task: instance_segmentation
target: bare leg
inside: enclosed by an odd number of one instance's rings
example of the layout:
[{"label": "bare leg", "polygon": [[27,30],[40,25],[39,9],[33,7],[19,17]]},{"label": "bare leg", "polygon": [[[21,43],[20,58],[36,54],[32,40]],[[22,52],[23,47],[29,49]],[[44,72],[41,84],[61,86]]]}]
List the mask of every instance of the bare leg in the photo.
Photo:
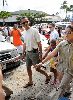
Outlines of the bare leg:
[{"label": "bare leg", "polygon": [[27,66],[27,71],[29,78],[29,83],[32,84],[32,71],[30,65],[28,68]]},{"label": "bare leg", "polygon": [[46,71],[40,68],[36,68],[36,72],[37,71],[46,76],[46,80],[49,81],[50,81],[51,75],[51,73],[48,75]]}]

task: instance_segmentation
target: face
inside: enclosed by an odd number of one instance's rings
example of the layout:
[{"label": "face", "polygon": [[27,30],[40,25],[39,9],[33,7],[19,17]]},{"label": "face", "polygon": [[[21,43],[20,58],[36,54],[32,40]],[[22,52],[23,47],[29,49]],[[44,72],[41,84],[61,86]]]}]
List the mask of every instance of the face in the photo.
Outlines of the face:
[{"label": "face", "polygon": [[29,22],[28,18],[23,18],[21,21],[22,25],[25,29],[29,27]]},{"label": "face", "polygon": [[73,32],[69,29],[71,28],[66,28],[66,32],[65,30],[66,34],[66,38],[69,42],[73,42]]},{"label": "face", "polygon": [[51,31],[55,30],[53,29],[55,28],[51,25],[49,25],[50,32]]},{"label": "face", "polygon": [[50,43],[50,45],[53,49],[56,48],[56,45],[52,43]]},{"label": "face", "polygon": [[58,27],[56,25],[55,30],[58,31]]}]

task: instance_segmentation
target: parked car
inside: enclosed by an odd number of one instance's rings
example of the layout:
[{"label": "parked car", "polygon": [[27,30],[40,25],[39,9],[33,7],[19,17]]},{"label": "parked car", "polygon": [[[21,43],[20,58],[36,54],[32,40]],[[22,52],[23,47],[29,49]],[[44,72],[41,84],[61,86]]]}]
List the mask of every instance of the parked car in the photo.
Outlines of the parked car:
[{"label": "parked car", "polygon": [[19,53],[17,52],[17,48],[12,44],[11,43],[6,41],[4,37],[4,35],[3,37],[0,33],[0,62],[2,65],[2,71],[4,72],[12,68],[14,68],[20,65],[20,61],[19,57],[20,57]]}]

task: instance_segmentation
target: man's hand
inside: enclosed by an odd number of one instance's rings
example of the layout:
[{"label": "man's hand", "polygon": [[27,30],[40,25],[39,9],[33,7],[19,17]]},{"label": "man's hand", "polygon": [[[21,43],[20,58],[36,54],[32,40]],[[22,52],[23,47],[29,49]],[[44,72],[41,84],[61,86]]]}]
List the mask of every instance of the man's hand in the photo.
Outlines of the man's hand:
[{"label": "man's hand", "polygon": [[37,68],[41,68],[42,67],[42,63],[38,63],[40,64],[36,64],[35,66],[36,70]]},{"label": "man's hand", "polygon": [[25,56],[27,56],[23,53],[21,57],[21,60],[25,61]]}]

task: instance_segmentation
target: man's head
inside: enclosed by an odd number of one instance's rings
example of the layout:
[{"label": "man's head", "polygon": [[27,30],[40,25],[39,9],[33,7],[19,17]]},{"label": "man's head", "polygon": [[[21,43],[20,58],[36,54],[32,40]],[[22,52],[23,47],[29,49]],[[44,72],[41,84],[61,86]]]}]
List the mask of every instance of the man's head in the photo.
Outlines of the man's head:
[{"label": "man's head", "polygon": [[25,29],[29,28],[29,23],[30,23],[27,17],[23,17],[21,20],[21,23],[22,25]]},{"label": "man's head", "polygon": [[55,28],[55,24],[54,23],[50,23],[49,26],[50,31],[53,31]]},{"label": "man's head", "polygon": [[73,26],[69,25],[66,29],[65,31],[66,37],[66,38],[69,42],[73,42]]},{"label": "man's head", "polygon": [[17,29],[18,25],[16,24],[14,24],[13,28],[16,29]]}]

